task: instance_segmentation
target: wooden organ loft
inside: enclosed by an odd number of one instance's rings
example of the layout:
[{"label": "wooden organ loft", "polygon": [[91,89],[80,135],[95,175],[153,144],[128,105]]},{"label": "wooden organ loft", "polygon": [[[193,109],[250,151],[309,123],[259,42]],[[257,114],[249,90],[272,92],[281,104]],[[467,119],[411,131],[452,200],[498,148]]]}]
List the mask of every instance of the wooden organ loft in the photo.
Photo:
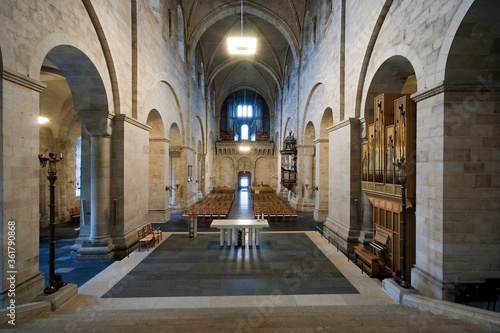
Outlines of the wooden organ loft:
[{"label": "wooden organ loft", "polygon": [[406,245],[406,268],[405,277],[409,278],[411,269],[415,262],[415,219],[414,214],[416,190],[415,185],[416,116],[416,108],[415,104],[408,95],[392,94],[382,94],[374,98],[374,118],[373,123],[367,125],[367,141],[362,144],[362,189],[366,194],[373,206],[373,222],[374,240],[369,247],[355,246],[355,255],[356,261],[370,276],[383,277],[394,276],[395,272],[400,269],[401,238],[400,227],[402,209],[401,200],[401,186],[398,180],[398,171],[394,163],[404,157],[407,162],[406,203],[407,240]]}]

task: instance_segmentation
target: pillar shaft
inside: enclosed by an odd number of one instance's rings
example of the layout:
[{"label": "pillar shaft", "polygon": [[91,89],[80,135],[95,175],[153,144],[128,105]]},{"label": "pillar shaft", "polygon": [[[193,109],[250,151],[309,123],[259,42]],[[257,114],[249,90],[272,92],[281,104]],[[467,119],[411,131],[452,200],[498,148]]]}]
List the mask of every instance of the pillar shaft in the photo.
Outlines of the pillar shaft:
[{"label": "pillar shaft", "polygon": [[111,172],[110,166],[111,162],[111,138],[108,136],[91,136],[91,214],[90,219],[91,223],[90,234],[90,240],[101,240],[109,237],[110,233],[109,227],[110,217],[110,206]]}]

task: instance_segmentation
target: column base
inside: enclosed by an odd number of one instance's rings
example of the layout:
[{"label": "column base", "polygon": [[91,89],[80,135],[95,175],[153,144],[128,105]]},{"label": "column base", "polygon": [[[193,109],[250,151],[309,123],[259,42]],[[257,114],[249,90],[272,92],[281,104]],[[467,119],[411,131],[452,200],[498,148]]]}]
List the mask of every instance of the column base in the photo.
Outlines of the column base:
[{"label": "column base", "polygon": [[[45,278],[39,271],[38,274],[16,286],[15,291],[15,299],[14,297],[16,307],[22,304],[28,303],[32,301],[36,296],[42,293],[45,287]],[[8,289],[1,293],[1,299],[2,307],[5,308],[10,305],[11,299],[8,295],[10,290]],[[6,275],[4,279],[10,275]],[[10,280],[6,280],[7,282]]]},{"label": "column base", "polygon": [[170,210],[171,209],[168,208],[161,210],[149,210],[148,213],[148,221],[154,223],[161,223],[168,222],[170,219]]},{"label": "column base", "polygon": [[326,221],[323,226],[323,231],[330,237],[330,241],[340,249],[344,253],[350,254],[354,252],[354,246],[357,246],[359,244],[359,240],[360,230],[354,230],[330,217],[327,217]]},{"label": "column base", "polygon": [[313,200],[303,199],[298,199],[295,205],[296,210],[306,212],[313,212],[315,209],[315,203]]},{"label": "column base", "polygon": [[404,296],[408,294],[419,294],[419,293],[416,289],[412,288],[404,288],[397,284],[395,280],[392,278],[387,278],[382,281],[382,288],[392,299],[401,304]]},{"label": "column base", "polygon": [[39,295],[33,300],[37,302],[42,302],[49,301],[51,304],[51,310],[54,311],[59,308],[71,298],[78,294],[78,286],[72,283],[68,283],[59,289],[59,290],[52,294],[47,295],[43,294]]},{"label": "column base", "polygon": [[328,216],[328,208],[324,209],[322,209],[314,208],[314,212],[313,216],[315,221],[320,222],[325,222]]},{"label": "column base", "polygon": [[454,301],[455,297],[454,290],[456,285],[449,283],[447,283],[442,280],[435,277],[416,266],[411,269],[411,281],[412,287],[416,288],[422,295],[442,300]]},{"label": "column base", "polygon": [[72,257],[76,257],[78,261],[83,260],[108,260],[115,259],[115,253],[113,243],[111,239],[107,239],[103,240],[94,241],[86,240],[78,244],[73,245],[71,255]]},{"label": "column base", "polygon": [[173,202],[175,203],[170,203],[169,209],[170,213],[179,213],[183,212],[183,210],[180,202]]}]

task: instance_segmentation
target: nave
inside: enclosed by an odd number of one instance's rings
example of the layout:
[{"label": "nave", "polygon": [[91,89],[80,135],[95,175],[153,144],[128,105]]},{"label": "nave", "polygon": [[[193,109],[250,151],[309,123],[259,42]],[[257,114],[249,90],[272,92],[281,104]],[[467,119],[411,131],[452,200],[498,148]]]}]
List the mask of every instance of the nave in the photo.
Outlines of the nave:
[{"label": "nave", "polygon": [[[219,247],[217,233],[206,225],[200,225],[198,237],[189,239],[186,222],[180,215],[162,226],[163,240],[153,250],[133,251],[129,257],[113,263],[79,287],[79,293],[58,310],[18,321],[15,332],[29,332],[36,328],[37,332],[51,332],[56,328],[63,331],[124,332],[138,331],[241,332],[249,331],[258,332],[297,332],[330,331],[357,332],[368,327],[374,332],[482,332],[481,327],[397,304],[382,289],[379,281],[361,273],[359,269],[314,229],[314,223],[311,214],[301,213],[295,225],[288,223],[288,230],[277,223],[271,224],[269,230],[261,233],[261,248]],[[231,211],[231,216],[243,218],[252,213],[250,201],[245,192],[239,192]],[[58,261],[59,268],[69,262]]]}]

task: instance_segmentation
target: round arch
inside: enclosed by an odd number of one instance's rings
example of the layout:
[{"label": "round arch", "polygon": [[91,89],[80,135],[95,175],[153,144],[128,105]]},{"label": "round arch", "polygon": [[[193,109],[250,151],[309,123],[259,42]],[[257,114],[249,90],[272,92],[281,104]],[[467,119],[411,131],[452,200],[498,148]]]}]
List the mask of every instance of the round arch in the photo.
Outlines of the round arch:
[{"label": "round arch", "polygon": [[400,94],[409,77],[414,74],[418,77],[412,64],[407,58],[399,55],[395,55],[382,62],[375,72],[370,77],[369,85],[367,85],[365,93],[360,116],[366,118],[369,122],[373,117],[373,112],[374,110],[373,101],[376,95],[383,93],[391,93]]},{"label": "round arch", "polygon": [[321,119],[319,135],[319,139],[328,140],[329,135],[328,132],[328,128],[332,126],[333,126],[334,121],[333,120],[333,113],[332,109],[328,107],[324,111]]},{"label": "round arch", "polygon": [[406,79],[410,74],[414,74],[417,81],[417,86],[421,89],[425,88],[425,81],[426,79],[424,67],[421,60],[418,56],[418,51],[407,45],[401,44],[386,50],[375,62],[371,62],[367,69],[365,76],[358,83],[358,95],[356,100],[355,117],[363,117],[363,112],[367,106],[365,102],[370,99],[367,97],[374,82],[380,83],[382,87],[389,85],[391,90],[398,90],[393,87],[399,84],[393,80],[388,80],[389,83],[385,82],[381,74],[383,70],[389,79],[397,76],[403,81],[399,83],[402,87]]},{"label": "round arch", "polygon": [[[46,58],[57,66],[66,80],[70,88],[73,98],[74,109],[77,113],[84,112],[90,112],[109,113],[109,105],[105,87],[100,74],[92,61],[88,58],[86,54],[74,47],[69,45],[60,45],[53,48],[47,53]],[[78,64],[78,70],[75,70],[75,64]]]},{"label": "round arch", "polygon": [[175,122],[171,124],[171,125],[168,132],[168,137],[170,140],[170,145],[173,146],[178,146],[180,147],[182,143],[182,138],[179,127]]},{"label": "round arch", "polygon": [[[160,80],[160,82],[165,84],[169,89],[175,101],[180,124],[176,124],[177,128],[180,130],[181,138],[182,139],[183,138],[186,140],[184,122],[181,105],[178,97],[175,90],[172,85],[168,82],[164,80]],[[182,140],[181,142],[179,145],[182,145]]]},{"label": "round arch", "polygon": [[[299,43],[295,37],[290,27],[280,18],[275,14],[267,10],[263,7],[255,8],[250,3],[245,8],[245,12],[258,17],[273,25],[281,32],[288,43],[293,53],[294,58],[297,62],[298,57]],[[194,28],[192,33],[188,38],[189,45],[196,45],[205,31],[216,22],[228,16],[239,14],[241,9],[238,3],[233,5],[224,5],[219,7],[208,15]],[[190,52],[195,52],[192,46]],[[191,58],[191,55],[187,58]]]},{"label": "round arch", "polygon": [[303,134],[304,140],[304,144],[307,145],[313,145],[316,136],[315,132],[316,133],[314,125],[312,121],[309,121],[305,127],[304,136]]},{"label": "round arch", "polygon": [[149,132],[149,157],[148,214],[148,220],[152,222],[164,222],[169,220],[168,203],[168,192],[165,191],[165,188],[168,183],[170,168],[166,167],[169,165],[168,152],[168,142],[165,138],[165,132],[162,118],[158,110],[153,109],[149,112],[146,123],[152,128]]},{"label": "round arch", "polygon": [[218,186],[234,186],[234,162],[232,158],[225,156],[227,157],[223,157],[220,161],[219,168],[219,173],[218,177],[219,181]]},{"label": "round arch", "polygon": [[146,124],[150,126],[151,126],[151,130],[149,131],[150,139],[164,139],[165,137],[165,132],[162,118],[158,110],[154,109],[152,109],[149,113],[147,119]]}]

